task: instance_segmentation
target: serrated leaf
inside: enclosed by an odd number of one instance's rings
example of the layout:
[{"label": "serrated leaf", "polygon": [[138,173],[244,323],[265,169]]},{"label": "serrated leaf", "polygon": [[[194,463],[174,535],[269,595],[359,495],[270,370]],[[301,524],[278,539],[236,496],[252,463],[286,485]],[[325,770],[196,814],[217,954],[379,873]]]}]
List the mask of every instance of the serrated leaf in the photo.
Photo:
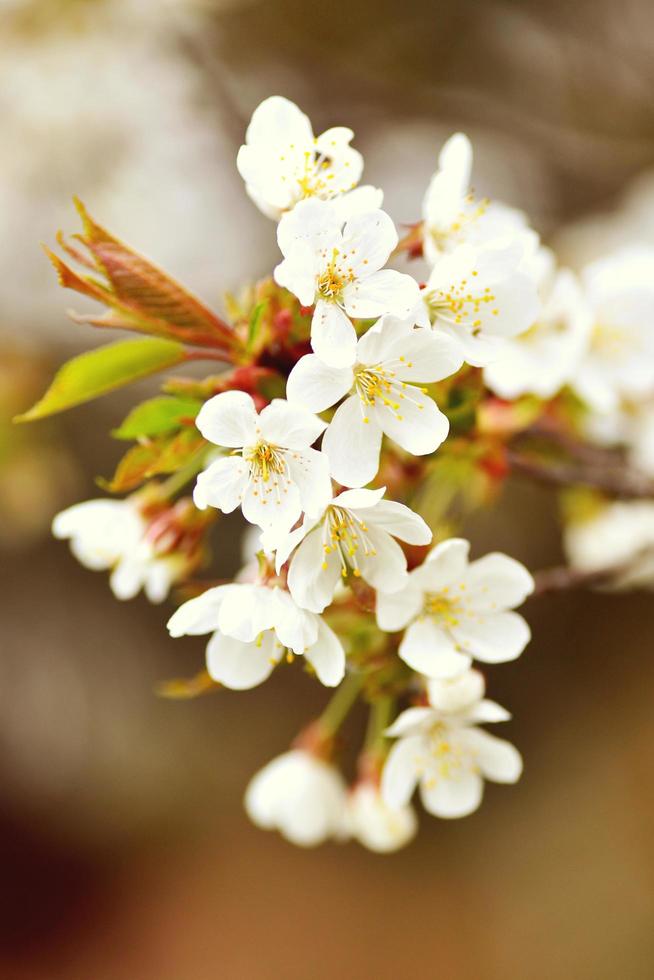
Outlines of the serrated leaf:
[{"label": "serrated leaf", "polygon": [[195,419],[202,405],[202,401],[198,399],[168,396],[158,396],[144,402],[133,409],[118,428],[113,431],[112,435],[117,439],[128,440],[146,437],[154,437],[168,433],[180,428],[185,422]]},{"label": "serrated leaf", "polygon": [[185,359],[185,347],[174,341],[151,338],[117,342],[79,355],[67,362],[59,369],[44,396],[30,409],[17,417],[15,421],[28,421],[45,417],[91,400],[164,369],[174,366]]}]

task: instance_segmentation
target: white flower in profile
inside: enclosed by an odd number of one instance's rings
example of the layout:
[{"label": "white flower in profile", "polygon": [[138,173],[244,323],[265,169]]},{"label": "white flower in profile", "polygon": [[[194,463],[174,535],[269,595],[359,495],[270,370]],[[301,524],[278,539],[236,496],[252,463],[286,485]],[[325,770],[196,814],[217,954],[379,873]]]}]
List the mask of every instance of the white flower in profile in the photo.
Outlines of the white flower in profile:
[{"label": "white flower in profile", "polygon": [[589,347],[575,374],[573,386],[582,399],[595,411],[607,413],[618,411],[621,399],[637,399],[649,395],[654,389],[654,266],[654,247],[633,246],[593,263],[581,273],[586,296],[593,313],[593,324]]},{"label": "white flower in profile", "polygon": [[350,792],[347,803],[348,824],[351,836],[372,851],[380,853],[389,853],[400,849],[410,842],[416,834],[418,824],[415,812],[409,804],[396,808],[392,807],[383,799],[379,786],[368,779],[357,783]]},{"label": "white flower in profile", "polygon": [[81,502],[57,514],[53,520],[52,529],[54,536],[60,539],[69,539],[71,551],[80,563],[91,570],[111,570],[110,586],[116,598],[123,600],[132,599],[143,589],[150,602],[159,603],[164,601],[174,583],[185,572],[185,561],[181,555],[159,555],[146,536],[148,525],[133,497],[122,500],[97,499]]},{"label": "white flower in profile", "polygon": [[575,377],[578,364],[585,353],[589,340],[592,320],[590,310],[585,301],[578,281],[570,270],[562,269],[556,275],[548,290],[538,317],[529,329],[515,337],[507,339],[498,354],[484,370],[484,381],[493,392],[502,398],[511,399],[530,393],[544,399],[550,398]]},{"label": "white flower in profile", "polygon": [[350,318],[376,318],[387,313],[403,318],[408,316],[419,302],[419,286],[411,276],[383,267],[399,240],[391,218],[379,209],[353,216],[343,225],[342,215],[330,204],[313,198],[302,202],[282,218],[278,227],[278,243],[285,258],[274,271],[275,281],[295,294],[304,306],[315,305],[311,329],[311,341],[314,352],[326,363],[336,367],[352,365],[356,354],[356,333]]},{"label": "white flower in profile", "polygon": [[524,619],[513,611],[533,591],[534,581],[523,565],[506,555],[493,553],[468,563],[469,543],[462,539],[453,538],[440,543],[428,554],[423,564],[411,571],[403,587],[390,594],[378,593],[376,611],[378,626],[387,632],[407,629],[399,647],[399,656],[413,669],[432,678],[446,678],[456,676],[470,667],[473,658],[488,663],[507,662],[519,656],[530,639],[530,630]]},{"label": "white flower in profile", "polygon": [[405,553],[394,538],[416,545],[429,543],[433,534],[422,518],[401,503],[382,499],[386,488],[376,490],[358,489],[345,491],[331,500],[319,518],[305,518],[301,526],[276,541],[276,562],[278,572],[292,554],[288,571],[288,587],[299,607],[321,613],[331,601],[338,585],[350,575],[364,580],[374,588],[390,592],[401,588],[407,578]]},{"label": "white flower in profile", "polygon": [[507,338],[512,338],[527,330],[537,319],[539,312],[539,298],[534,278],[524,266],[525,252],[521,242],[500,239],[480,249],[464,243],[438,260],[422,293],[423,308],[418,312],[418,322],[422,325],[433,323],[435,330],[445,333],[457,342],[464,360],[471,365],[483,367],[499,354]]},{"label": "white flower in profile", "polygon": [[345,397],[323,437],[322,450],[328,455],[332,477],[344,486],[357,487],[370,482],[377,474],[383,433],[412,455],[424,455],[435,451],[447,436],[450,423],[421,385],[438,381],[456,372],[463,363],[455,344],[448,338],[413,326],[408,322],[385,315],[357,342],[355,363],[350,367],[337,368],[328,366],[315,355],[307,355],[301,358],[290,373],[287,384],[287,399],[313,412],[321,412]]},{"label": "white flower in profile", "polygon": [[654,502],[647,500],[613,502],[599,505],[586,516],[569,521],[564,528],[563,541],[564,549],[570,565],[582,572],[590,572],[616,570],[616,576],[605,586],[617,589],[654,588]]},{"label": "white flower in profile", "polygon": [[444,144],[439,155],[438,168],[432,177],[423,201],[423,246],[425,257],[434,264],[442,253],[451,251],[459,245],[465,243],[479,245],[509,235],[518,235],[527,230],[527,218],[522,212],[499,203],[492,203],[486,200],[476,200],[470,189],[473,155],[472,145],[466,134],[456,133]]},{"label": "white flower in profile", "polygon": [[251,820],[262,829],[277,830],[290,842],[305,847],[315,846],[331,838],[344,839],[347,835],[346,810],[347,791],[343,778],[335,767],[303,749],[294,749],[274,759],[255,775],[247,787],[245,798],[245,808]]},{"label": "white flower in profile", "polygon": [[391,749],[382,774],[382,795],[389,806],[398,808],[407,805],[418,783],[422,804],[429,813],[442,818],[456,818],[468,815],[478,808],[482,800],[484,779],[500,783],[515,783],[522,773],[522,761],[520,755],[513,745],[475,726],[479,723],[507,721],[511,716],[499,704],[483,699],[484,679],[477,671],[469,671],[454,680],[428,682],[429,707],[410,708],[401,713],[385,734],[398,739]]},{"label": "white flower in profile", "polygon": [[318,513],[332,494],[327,457],[311,447],[327,424],[301,408],[276,398],[258,414],[251,396],[241,391],[229,391],[214,396],[202,406],[195,423],[205,438],[216,445],[233,449],[232,453],[213,462],[198,476],[193,497],[199,510],[212,505],[227,514],[240,506],[246,519],[264,529],[272,527],[287,529],[295,523],[303,510],[307,513]]},{"label": "white flower in profile", "polygon": [[212,678],[230,688],[239,690],[252,688],[266,680],[284,656],[290,661],[296,656],[303,655],[325,686],[336,687],[344,677],[345,657],[340,640],[321,617],[297,607],[289,594],[280,588],[250,583],[233,583],[212,588],[181,605],[168,622],[168,630],[172,636],[213,634],[206,649],[207,669]]},{"label": "white flower in profile", "polygon": [[237,167],[246,184],[246,191],[258,208],[268,217],[277,220],[301,200],[314,197],[323,200],[335,200],[344,215],[380,207],[383,199],[382,191],[366,185],[353,191],[362,176],[363,160],[361,154],[349,145],[354,135],[350,128],[334,127],[315,138],[310,120],[294,103],[284,97],[273,96],[264,100],[254,111],[246,133],[246,143],[240,148],[237,158]]}]

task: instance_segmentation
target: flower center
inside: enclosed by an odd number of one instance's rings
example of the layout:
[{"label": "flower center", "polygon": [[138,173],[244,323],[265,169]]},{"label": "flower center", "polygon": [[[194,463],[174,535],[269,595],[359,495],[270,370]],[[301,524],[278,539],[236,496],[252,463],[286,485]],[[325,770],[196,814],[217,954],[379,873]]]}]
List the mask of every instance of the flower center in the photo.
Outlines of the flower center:
[{"label": "flower center", "polygon": [[[483,326],[479,314],[489,305],[493,306],[490,312],[494,316],[499,316],[499,309],[494,305],[497,301],[495,295],[488,285],[482,291],[472,292],[468,287],[468,279],[463,279],[445,289],[437,288],[428,293],[426,298],[430,311],[444,320],[456,326],[464,326],[472,329],[473,335],[478,334]],[[471,276],[478,276],[477,271],[472,271]]]},{"label": "flower center", "polygon": [[424,402],[420,394],[426,394],[427,389],[407,384],[406,382],[396,380],[396,371],[392,368],[402,366],[409,368],[413,366],[412,362],[407,362],[403,356],[396,361],[372,366],[355,366],[354,388],[360,400],[364,422],[369,423],[367,409],[378,403],[392,411],[398,421],[404,421],[400,411],[402,401],[410,401],[420,409],[424,409]]},{"label": "flower center", "polygon": [[[323,526],[323,551],[326,556],[336,551],[341,563],[341,573],[344,579],[349,574],[350,568],[355,577],[360,577],[359,557],[376,556],[376,551],[367,536],[368,528],[364,522],[350,511],[339,507],[329,507]],[[327,570],[327,562],[323,561],[322,568]]]},{"label": "flower center", "polygon": [[436,248],[441,252],[446,250],[449,243],[455,239],[459,241],[464,240],[466,229],[484,216],[490,202],[487,198],[476,202],[472,194],[468,194],[465,199],[464,207],[449,224],[445,223],[435,224],[428,227],[429,234]]},{"label": "flower center", "polygon": [[267,483],[271,476],[285,474],[287,467],[283,452],[272,444],[260,442],[244,452],[244,457],[249,464],[252,477],[256,480],[261,479]]},{"label": "flower center", "polygon": [[317,280],[317,291],[323,299],[331,301],[340,301],[345,286],[354,281],[355,277],[352,268],[343,268],[339,262],[340,250],[334,247],[330,258]]},{"label": "flower center", "polygon": [[452,732],[441,722],[437,722],[430,731],[428,737],[429,768],[430,775],[427,780],[427,784],[434,785],[438,778],[450,779],[459,777],[474,769],[470,755],[452,736]]},{"label": "flower center", "polygon": [[595,324],[592,333],[592,349],[603,357],[622,357],[634,350],[633,336],[628,336],[625,331],[615,326],[600,322]]},{"label": "flower center", "polygon": [[445,595],[442,593],[427,593],[425,597],[424,606],[424,613],[436,620],[441,624],[449,627],[458,625],[459,621],[460,607],[460,599],[456,597],[451,598]]}]

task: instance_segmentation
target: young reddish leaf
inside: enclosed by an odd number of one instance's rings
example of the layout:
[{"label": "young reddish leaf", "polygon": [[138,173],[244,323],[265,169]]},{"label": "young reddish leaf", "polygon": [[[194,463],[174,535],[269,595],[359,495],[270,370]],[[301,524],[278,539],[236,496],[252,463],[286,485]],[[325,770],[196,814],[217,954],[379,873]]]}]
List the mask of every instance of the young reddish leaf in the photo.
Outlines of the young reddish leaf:
[{"label": "young reddish leaf", "polygon": [[102,315],[75,315],[74,319],[104,327],[117,327],[175,339],[188,344],[212,348],[224,354],[227,361],[232,359],[231,351],[239,344],[235,332],[199,300],[159,268],[111,235],[91,218],[80,201],[74,200],[83,223],[83,233],[74,237],[89,251],[90,259],[59,236],[58,243],[74,261],[93,271],[95,276],[79,275],[50,250],[46,250],[57,271],[61,284],[108,306],[110,311]]},{"label": "young reddish leaf", "polygon": [[67,362],[59,369],[46,393],[32,408],[17,417],[15,421],[29,421],[51,415],[103,395],[123,386],[181,362],[185,359],[185,351],[182,345],[173,341],[152,338],[117,342],[79,355]]}]

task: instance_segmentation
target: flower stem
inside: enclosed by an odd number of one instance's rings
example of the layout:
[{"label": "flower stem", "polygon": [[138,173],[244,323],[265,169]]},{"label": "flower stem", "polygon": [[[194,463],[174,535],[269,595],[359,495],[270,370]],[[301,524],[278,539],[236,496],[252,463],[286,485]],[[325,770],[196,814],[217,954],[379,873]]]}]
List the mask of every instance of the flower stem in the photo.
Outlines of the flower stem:
[{"label": "flower stem", "polygon": [[368,752],[378,750],[383,743],[385,730],[388,726],[394,705],[393,699],[389,697],[382,697],[371,705],[365,739],[365,747]]},{"label": "flower stem", "polygon": [[320,728],[329,736],[333,736],[338,730],[357,700],[363,681],[363,675],[358,673],[349,673],[338,688],[319,719]]}]

